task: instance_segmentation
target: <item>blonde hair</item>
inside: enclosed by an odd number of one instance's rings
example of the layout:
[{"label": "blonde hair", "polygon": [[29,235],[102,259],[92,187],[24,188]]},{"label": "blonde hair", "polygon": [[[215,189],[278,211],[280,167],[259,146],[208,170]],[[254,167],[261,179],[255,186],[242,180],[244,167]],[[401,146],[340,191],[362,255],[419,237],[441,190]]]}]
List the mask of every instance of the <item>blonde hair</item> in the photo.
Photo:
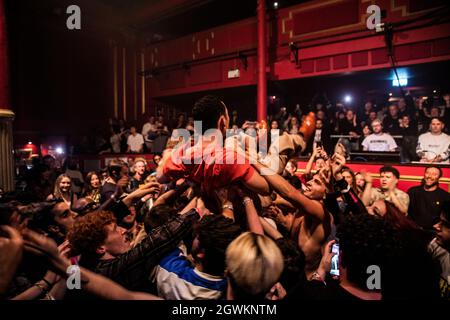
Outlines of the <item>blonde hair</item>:
[{"label": "blonde hair", "polygon": [[55,182],[54,189],[54,190],[53,194],[56,199],[62,199],[63,197],[63,195],[61,191],[60,186],[59,186],[61,182],[64,178],[68,178],[71,184],[71,180],[70,176],[69,176],[65,174],[62,174],[58,176]]},{"label": "blonde hair", "polygon": [[233,294],[237,299],[246,297],[250,298],[266,294],[278,280],[283,270],[284,265],[283,256],[280,250],[273,240],[263,235],[256,234],[251,232],[245,232],[231,242],[226,251],[226,260],[227,270],[233,290]]}]

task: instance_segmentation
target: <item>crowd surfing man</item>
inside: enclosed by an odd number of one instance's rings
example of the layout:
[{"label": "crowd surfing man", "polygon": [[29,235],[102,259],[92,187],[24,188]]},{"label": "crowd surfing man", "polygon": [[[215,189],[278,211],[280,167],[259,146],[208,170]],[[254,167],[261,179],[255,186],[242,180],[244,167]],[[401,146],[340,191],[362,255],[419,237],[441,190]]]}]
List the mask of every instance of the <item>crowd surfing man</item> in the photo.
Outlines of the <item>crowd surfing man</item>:
[{"label": "crowd surfing man", "polygon": [[[222,187],[234,182],[240,181],[251,190],[262,195],[268,195],[270,191],[268,183],[251,165],[248,160],[241,164],[236,164],[242,157],[239,147],[235,149],[223,148],[224,142],[213,137],[216,133],[220,137],[226,137],[226,132],[229,127],[229,117],[226,105],[216,96],[205,96],[195,103],[192,113],[195,121],[201,121],[202,129],[201,141],[194,141],[194,146],[189,140],[188,144],[172,151],[167,150],[157,170],[158,181],[163,183],[172,179],[187,178],[202,185],[203,190],[210,190]],[[277,161],[275,171],[279,172],[283,170],[288,159],[287,154],[291,153],[300,148],[305,148],[304,139],[299,135],[291,135],[285,134],[280,137],[277,150],[273,152],[273,160]],[[212,156],[207,160],[203,159],[205,154]],[[209,129],[217,129],[212,131]]]}]

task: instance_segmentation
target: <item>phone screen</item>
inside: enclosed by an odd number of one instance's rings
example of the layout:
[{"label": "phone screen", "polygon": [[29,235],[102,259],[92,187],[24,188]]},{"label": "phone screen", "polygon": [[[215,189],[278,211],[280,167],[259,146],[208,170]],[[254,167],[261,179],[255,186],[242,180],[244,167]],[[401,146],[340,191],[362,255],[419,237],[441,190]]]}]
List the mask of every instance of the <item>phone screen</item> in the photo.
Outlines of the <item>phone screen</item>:
[{"label": "phone screen", "polygon": [[332,257],[331,266],[330,274],[334,276],[339,276],[339,264],[338,266],[339,260],[339,244],[335,243],[332,247],[332,252],[336,254]]}]

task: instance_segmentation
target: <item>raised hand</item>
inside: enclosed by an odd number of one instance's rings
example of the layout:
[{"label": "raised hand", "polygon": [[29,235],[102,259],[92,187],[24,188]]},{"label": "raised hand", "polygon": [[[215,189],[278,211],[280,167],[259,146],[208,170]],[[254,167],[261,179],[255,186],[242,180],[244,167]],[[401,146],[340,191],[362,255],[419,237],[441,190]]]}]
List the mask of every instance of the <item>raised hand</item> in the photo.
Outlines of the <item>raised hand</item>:
[{"label": "raised hand", "polygon": [[342,171],[343,166],[345,166],[346,162],[346,160],[344,156],[338,153],[335,153],[331,159],[331,167],[333,175],[335,176]]}]

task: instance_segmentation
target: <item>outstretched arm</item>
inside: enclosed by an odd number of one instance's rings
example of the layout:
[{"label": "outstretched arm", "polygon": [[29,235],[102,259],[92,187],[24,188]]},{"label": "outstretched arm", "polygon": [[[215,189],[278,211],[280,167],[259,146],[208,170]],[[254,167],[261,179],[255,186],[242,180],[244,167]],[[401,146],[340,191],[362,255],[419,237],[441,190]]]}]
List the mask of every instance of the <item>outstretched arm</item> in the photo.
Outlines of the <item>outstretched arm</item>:
[{"label": "outstretched arm", "polygon": [[271,189],[269,183],[271,183],[257,172],[255,172],[252,176],[251,178],[244,182],[244,185],[249,189],[254,192],[264,196],[272,194],[271,193]]},{"label": "outstretched arm", "polygon": [[[272,189],[276,191],[279,195],[294,205],[294,207],[301,209],[303,213],[313,216],[322,221],[325,214],[322,205],[318,201],[312,200],[305,196],[299,191],[294,188],[289,182],[279,175],[272,171],[272,174],[268,174],[263,176]],[[254,164],[255,169],[259,172],[262,170],[271,170],[259,163]]]}]

